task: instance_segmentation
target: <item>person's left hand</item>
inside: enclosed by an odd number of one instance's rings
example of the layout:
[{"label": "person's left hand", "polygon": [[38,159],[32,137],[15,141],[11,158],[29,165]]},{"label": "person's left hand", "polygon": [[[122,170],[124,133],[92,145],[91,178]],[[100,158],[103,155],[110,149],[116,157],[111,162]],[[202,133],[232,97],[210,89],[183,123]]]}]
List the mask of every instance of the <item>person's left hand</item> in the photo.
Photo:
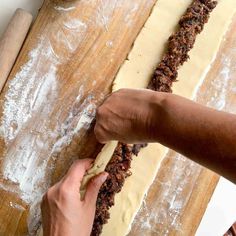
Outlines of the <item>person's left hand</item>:
[{"label": "person's left hand", "polygon": [[85,173],[91,166],[93,160],[89,159],[85,159],[77,161],[73,164],[64,178],[58,183],[49,189],[47,193],[44,195],[43,200],[41,205],[42,213],[43,228],[44,236],[66,236],[88,236],[91,234],[95,213],[97,197],[99,190],[101,186],[105,181],[108,175],[106,172],[102,173],[91,180],[88,185],[84,200],[80,200],[80,188],[81,182]]}]

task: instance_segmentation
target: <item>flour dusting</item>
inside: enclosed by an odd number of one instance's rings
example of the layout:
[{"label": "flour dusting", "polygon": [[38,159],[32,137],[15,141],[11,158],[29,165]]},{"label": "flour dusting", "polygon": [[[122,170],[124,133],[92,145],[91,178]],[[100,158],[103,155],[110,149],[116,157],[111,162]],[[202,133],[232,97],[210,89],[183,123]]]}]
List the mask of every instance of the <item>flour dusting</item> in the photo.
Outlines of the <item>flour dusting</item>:
[{"label": "flour dusting", "polygon": [[[5,102],[3,108],[3,114],[0,128],[2,134],[4,138],[7,143],[16,137],[19,131],[23,126],[31,117],[31,113],[38,110],[39,106],[47,102],[46,98],[55,97],[56,95],[56,80],[55,75],[56,71],[55,67],[56,65],[54,57],[46,45],[44,51],[42,50],[44,46],[48,42],[41,40],[37,48],[33,50],[29,53],[29,60],[21,69],[16,75],[14,79],[9,83],[9,88],[7,93],[5,96]],[[53,63],[49,66],[45,66],[38,57],[44,53],[49,53],[51,56],[50,61]],[[35,70],[35,68],[44,72],[43,75],[38,75]]]},{"label": "flour dusting", "polygon": [[25,211],[26,209],[20,205],[16,203],[10,201],[9,204],[10,207],[17,209],[21,211]]},{"label": "flour dusting", "polygon": [[76,52],[75,51],[79,46],[81,42],[85,39],[85,35],[87,31],[87,26],[84,22],[79,19],[74,18],[70,19],[67,19],[67,18],[63,21],[62,25],[62,29],[61,27],[53,36],[55,39],[55,41],[60,42],[60,47],[61,45],[59,52],[61,49],[61,47],[65,48],[68,52],[72,53]]},{"label": "flour dusting", "polygon": [[80,94],[75,101],[72,107],[73,107],[63,124],[58,127],[58,134],[60,134],[60,138],[57,140],[53,146],[52,153],[59,153],[62,149],[70,144],[72,140],[72,138],[82,130],[87,130],[90,126],[95,117],[96,109],[96,107],[92,96],[88,96],[83,102],[80,106],[81,107],[77,108],[77,104],[81,102],[81,96],[83,93],[83,86],[80,90],[79,94]]},{"label": "flour dusting", "polygon": [[[170,151],[165,158],[171,160],[176,160],[174,161],[170,161],[168,166],[164,169],[162,169],[163,175],[168,172],[168,179],[164,177],[161,179],[156,179],[153,184],[158,187],[160,195],[158,195],[156,200],[158,205],[153,206],[148,205],[145,200],[141,209],[138,221],[142,230],[158,235],[167,236],[169,232],[170,228],[175,230],[180,233],[181,226],[180,219],[181,212],[184,208],[188,202],[198,176],[202,168],[179,154],[176,154],[172,151]],[[188,193],[186,196],[186,192]]]},{"label": "flour dusting", "polygon": [[[40,221],[40,204],[42,196],[51,184],[47,176],[51,170],[48,170],[49,161],[54,157],[54,153],[69,145],[72,141],[74,136],[86,131],[90,126],[95,116],[96,107],[93,96],[89,96],[83,99],[84,92],[82,86],[78,91],[78,95],[68,110],[57,111],[59,115],[63,112],[69,115],[64,119],[58,119],[54,112],[58,99],[60,86],[59,81],[58,69],[61,64],[66,63],[71,54],[58,54],[57,47],[65,47],[70,53],[74,53],[82,40],[87,27],[82,21],[74,19],[72,20],[65,19],[63,23],[63,28],[50,33],[47,37],[38,39],[37,46],[28,53],[28,59],[8,85],[3,103],[3,108],[2,117],[0,125],[0,137],[4,142],[6,147],[3,159],[3,165],[0,173],[6,181],[4,184],[0,181],[0,188],[6,191],[12,192],[18,195],[24,202],[30,206],[30,214],[28,220],[29,233],[33,235]],[[9,205],[14,208],[21,209],[13,202]]]},{"label": "flour dusting", "polygon": [[[23,65],[19,71],[9,84],[9,87],[5,96],[5,101],[3,107],[3,114],[0,128],[6,144],[15,143],[15,148],[10,148],[6,153],[3,166],[3,174],[4,178],[18,184],[22,199],[29,203],[33,201],[38,193],[36,189],[39,180],[41,180],[44,175],[44,164],[37,166],[37,152],[41,149],[47,148],[47,144],[36,139],[38,137],[30,133],[18,138],[18,134],[23,130],[27,128],[27,124],[29,124],[36,114],[43,119],[49,116],[52,107],[57,97],[57,90],[56,67],[58,63],[51,50],[50,44],[47,39],[40,39],[37,47],[30,52],[28,61]],[[49,63],[45,65],[45,59]]]},{"label": "flour dusting", "polygon": [[87,29],[87,25],[85,23],[78,19],[74,18],[64,22],[64,26],[69,29],[72,30],[83,31]]},{"label": "flour dusting", "polygon": [[231,97],[236,95],[236,90],[235,92],[236,84],[236,80],[234,79],[234,75],[236,71],[236,69],[234,61],[235,55],[236,55],[233,49],[230,50],[228,50],[228,53],[221,56],[221,60],[219,72],[218,76],[217,76],[213,79],[211,81],[209,85],[209,89],[202,94],[199,89],[198,95],[199,101],[199,102],[203,103],[204,98],[207,102],[207,106],[220,110],[233,113],[236,113],[236,104],[233,103]]},{"label": "flour dusting", "polygon": [[99,5],[98,9],[96,13],[96,20],[98,24],[102,26],[107,30],[108,30],[109,24],[114,11],[116,7],[117,3],[116,1],[104,0],[102,0],[100,4]]},{"label": "flour dusting", "polygon": [[128,26],[131,26],[133,22],[134,14],[136,14],[137,11],[139,6],[138,3],[134,3],[132,8],[128,14],[126,16],[124,20]]},{"label": "flour dusting", "polygon": [[230,90],[230,81],[231,75],[230,77],[231,71],[231,67],[232,69],[231,63],[232,63],[230,58],[228,57],[224,57],[223,55],[222,60],[223,67],[222,70],[220,72],[219,76],[214,80],[211,82],[211,86],[216,89],[216,91],[212,97],[210,99],[207,104],[210,107],[217,108],[215,109],[221,110],[225,110],[226,108],[227,99],[229,90]]},{"label": "flour dusting", "polygon": [[67,12],[72,11],[73,10],[77,8],[75,6],[69,7],[55,6],[54,9],[58,11]]}]

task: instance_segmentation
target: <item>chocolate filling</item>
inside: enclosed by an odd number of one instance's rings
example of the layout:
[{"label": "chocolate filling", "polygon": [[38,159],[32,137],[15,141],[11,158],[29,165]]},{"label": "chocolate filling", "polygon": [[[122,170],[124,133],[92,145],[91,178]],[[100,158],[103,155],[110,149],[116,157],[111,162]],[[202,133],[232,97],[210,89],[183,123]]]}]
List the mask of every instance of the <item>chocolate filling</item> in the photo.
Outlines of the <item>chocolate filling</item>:
[{"label": "chocolate filling", "polygon": [[[194,0],[180,20],[178,30],[169,38],[167,51],[164,55],[162,60],[157,67],[147,88],[155,91],[172,93],[172,89],[171,89],[173,82],[177,81],[178,74],[178,70],[189,58],[188,52],[193,48],[197,35],[201,33],[210,16],[210,14],[217,4],[217,1],[209,0]],[[121,191],[125,181],[125,179],[131,175],[130,168],[131,167],[132,155],[138,155],[138,154],[142,148],[147,146],[147,144],[137,144],[132,146],[119,142],[110,161],[105,170],[110,174],[108,178],[101,188],[98,197],[96,205],[96,211],[95,218],[91,235],[96,236],[100,235],[102,231],[103,225],[107,223],[110,217],[109,210],[115,203],[114,202],[115,194]]]},{"label": "chocolate filling", "polygon": [[106,168],[106,170],[109,174],[108,178],[102,186],[100,190],[96,205],[96,211],[95,218],[93,226],[92,235],[101,235],[103,225],[107,223],[107,222],[110,217],[109,209],[115,204],[114,202],[115,194],[121,191],[124,184],[126,178],[131,175],[130,169],[131,165],[132,157],[133,153],[132,152],[132,146],[126,145],[128,144],[118,143],[118,144],[110,161]]}]

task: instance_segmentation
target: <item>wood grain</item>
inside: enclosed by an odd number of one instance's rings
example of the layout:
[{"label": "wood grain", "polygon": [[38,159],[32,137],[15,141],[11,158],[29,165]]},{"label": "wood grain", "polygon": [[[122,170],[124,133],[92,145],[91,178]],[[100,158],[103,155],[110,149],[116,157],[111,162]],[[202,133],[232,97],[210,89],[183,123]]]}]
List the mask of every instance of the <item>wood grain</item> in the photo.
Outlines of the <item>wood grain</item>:
[{"label": "wood grain", "polygon": [[[44,79],[44,70],[48,70],[53,62],[51,58],[47,58],[43,51],[49,42],[58,61],[56,73],[57,85],[57,96],[53,104],[49,98],[42,101],[37,110],[29,110],[30,116],[21,128],[15,134],[14,138],[9,141],[6,137],[0,139],[0,164],[1,168],[0,177],[0,235],[26,235],[30,204],[22,200],[22,194],[19,184],[6,180],[3,168],[7,158],[18,158],[20,154],[25,147],[22,141],[25,137],[42,142],[43,147],[34,142],[30,148],[34,151],[38,167],[47,160],[46,171],[35,191],[39,188],[46,189],[45,183],[52,184],[61,178],[75,159],[95,157],[102,147],[95,140],[92,126],[84,127],[72,136],[70,142],[57,153],[53,148],[55,143],[72,130],[76,128],[82,112],[91,103],[98,107],[106,95],[110,93],[112,82],[119,68],[129,52],[136,37],[149,15],[156,0],[138,0],[134,2],[125,0],[108,1],[94,0],[88,4],[84,1],[77,1],[60,5],[64,8],[71,9],[66,11],[55,9],[55,4],[45,1],[42,8],[14,67],[10,75],[9,80],[0,97],[0,115],[4,117],[4,108],[6,97],[11,89],[11,81],[14,81],[16,75],[30,58],[29,53],[38,46],[41,41],[43,45],[34,70],[27,73],[25,77],[31,81],[33,72],[37,75],[35,84]],[[164,223],[168,226],[162,230],[169,230],[170,235],[193,235],[199,223],[218,180],[216,175],[198,166],[192,168],[192,172],[188,173],[188,167],[193,164],[183,158],[181,164],[185,174],[175,182],[177,186],[188,175],[189,184],[185,185],[182,197],[186,196],[186,206],[177,216],[179,220],[175,226],[168,225],[168,220]],[[166,191],[165,182],[174,178],[174,172],[170,178],[169,171],[176,163],[175,153],[171,153],[163,162],[155,182],[150,189],[146,202],[146,207],[136,218],[131,235],[159,235],[157,222],[151,221],[153,230],[143,230],[141,226],[143,215],[157,212],[160,202],[156,196],[160,196]],[[86,30],[76,33],[74,29],[68,29],[68,23],[75,23],[78,19],[87,26]],[[213,68],[207,78],[211,81],[219,72],[221,63],[218,56]],[[221,49],[221,54],[234,44],[235,33],[232,29],[228,36],[230,42]],[[168,202],[161,206],[166,214],[170,214]],[[63,127],[69,123],[69,128],[62,132],[58,131],[58,126]],[[67,121],[71,111],[74,116]],[[79,100],[77,99],[82,87],[83,89]],[[193,189],[189,195],[188,187]],[[50,102],[50,109],[46,109]],[[10,155],[13,151],[14,157]]]}]

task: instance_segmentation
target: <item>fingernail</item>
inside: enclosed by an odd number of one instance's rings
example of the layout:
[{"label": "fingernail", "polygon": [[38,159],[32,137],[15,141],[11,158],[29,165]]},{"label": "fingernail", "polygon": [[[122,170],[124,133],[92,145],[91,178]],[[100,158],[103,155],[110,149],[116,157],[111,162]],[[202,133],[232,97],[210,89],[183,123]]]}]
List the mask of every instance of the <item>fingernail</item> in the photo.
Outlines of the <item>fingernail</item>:
[{"label": "fingernail", "polygon": [[100,177],[102,182],[105,182],[109,174],[105,172],[102,174],[101,173],[101,177]]}]

